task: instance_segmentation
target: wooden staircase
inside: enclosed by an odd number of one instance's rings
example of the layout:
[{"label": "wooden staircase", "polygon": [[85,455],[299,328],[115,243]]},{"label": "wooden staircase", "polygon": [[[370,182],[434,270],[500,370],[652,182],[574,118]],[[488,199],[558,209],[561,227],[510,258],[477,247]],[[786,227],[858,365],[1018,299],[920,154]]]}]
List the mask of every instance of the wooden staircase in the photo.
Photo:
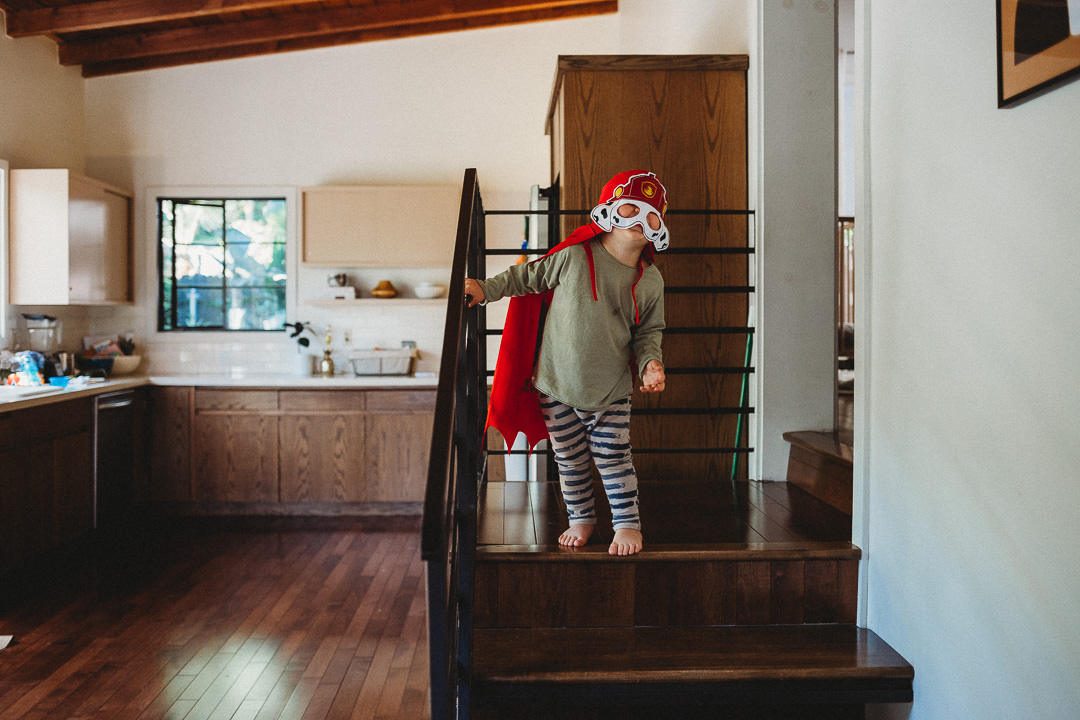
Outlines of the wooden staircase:
[{"label": "wooden staircase", "polygon": [[[797,717],[861,718],[865,703],[911,701],[913,668],[873,632],[855,626],[859,549],[827,529],[843,516],[782,483],[742,483],[735,492],[697,482],[641,483],[646,549],[636,557],[615,559],[606,553],[610,533],[602,516],[593,543],[579,550],[561,550],[555,543],[563,518],[557,485],[546,483],[488,483],[482,490],[475,585],[471,718],[520,718],[695,717],[704,710],[725,712],[724,717],[768,718]],[[795,515],[821,515],[801,525]],[[703,541],[687,542],[687,527]]]},{"label": "wooden staircase", "polygon": [[[744,366],[684,354],[668,369],[686,371],[680,392],[666,391],[672,406],[635,405],[635,415],[695,415],[703,435],[686,445],[667,441],[685,433],[670,422],[655,422],[653,442],[635,443],[635,459],[653,457],[638,468],[645,550],[630,558],[607,555],[611,532],[605,501],[597,500],[598,526],[589,547],[563,550],[556,543],[567,516],[556,483],[493,481],[490,453],[484,453],[488,333],[481,315],[450,303],[447,314],[422,529],[422,556],[426,564],[432,717],[528,720],[716,717],[759,720],[786,718],[863,718],[865,703],[911,702],[914,669],[873,632],[855,626],[860,550],[851,544],[850,501],[846,513],[789,483],[739,482],[734,457],[750,452],[739,432],[720,434],[715,419],[752,413],[754,408],[725,401],[727,386],[741,400],[751,343],[736,342]],[[484,238],[483,207],[474,168],[466,170],[449,296],[462,298],[464,277],[483,277]],[[753,334],[708,312],[684,328],[688,335]],[[696,251],[750,253],[744,226],[734,247],[722,242]],[[715,290],[753,292],[741,286],[686,287],[687,295],[716,296]],[[723,448],[706,444],[725,437]],[[742,264],[733,273],[744,278]]]}]

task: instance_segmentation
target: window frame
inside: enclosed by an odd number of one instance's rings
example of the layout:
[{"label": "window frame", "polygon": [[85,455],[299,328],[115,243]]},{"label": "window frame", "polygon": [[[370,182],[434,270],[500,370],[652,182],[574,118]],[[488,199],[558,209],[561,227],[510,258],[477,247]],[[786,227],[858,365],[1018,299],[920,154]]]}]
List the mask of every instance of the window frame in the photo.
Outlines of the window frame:
[{"label": "window frame", "polygon": [[272,331],[214,329],[210,330],[192,329],[159,330],[161,281],[158,212],[159,199],[221,199],[284,198],[286,205],[286,286],[285,309],[287,319],[295,316],[298,304],[299,271],[298,254],[298,211],[296,186],[152,186],[146,188],[144,207],[144,237],[148,237],[146,257],[143,262],[149,279],[139,297],[149,311],[148,324],[154,342],[178,343],[220,342],[224,338],[237,343],[259,343],[275,336]]}]

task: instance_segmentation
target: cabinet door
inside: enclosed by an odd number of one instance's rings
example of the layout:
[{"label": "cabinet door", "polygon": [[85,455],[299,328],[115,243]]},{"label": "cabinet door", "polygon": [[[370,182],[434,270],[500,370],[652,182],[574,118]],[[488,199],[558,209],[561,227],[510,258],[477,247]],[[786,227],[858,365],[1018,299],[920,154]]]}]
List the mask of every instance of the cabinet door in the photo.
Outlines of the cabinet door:
[{"label": "cabinet door", "polygon": [[310,265],[361,267],[447,267],[451,265],[461,188],[452,186],[328,186],[303,188],[303,221],[302,262]]},{"label": "cabinet door", "polygon": [[279,500],[278,477],[278,442],[277,417],[273,414],[216,412],[203,413],[196,411],[193,438],[193,453],[192,500],[196,502],[275,502]]},{"label": "cabinet door", "polygon": [[192,440],[192,500],[196,502],[275,502],[279,500],[278,463],[277,392],[272,390],[245,390],[197,388],[194,397],[195,413]]},{"label": "cabinet door", "polygon": [[0,451],[0,467],[5,468],[0,483],[0,570],[7,571],[22,566],[51,547],[53,505],[52,478],[52,450],[50,441]]},{"label": "cabinet door", "polygon": [[394,501],[421,502],[424,498],[436,393],[429,391],[379,391],[369,393],[367,401],[366,432],[367,461],[364,500],[385,502]]},{"label": "cabinet door", "polygon": [[93,522],[92,413],[91,400],[84,398],[35,407],[0,415],[0,511],[0,568],[7,570],[26,565],[36,557],[90,530]]},{"label": "cabinet door", "polygon": [[95,495],[93,474],[92,433],[88,430],[54,439],[51,449],[51,462],[53,470],[53,539],[55,544],[59,545],[77,538],[93,528]]},{"label": "cabinet door", "polygon": [[365,427],[363,414],[365,393],[361,391],[281,391],[280,396],[279,441],[280,458],[281,502],[355,502],[363,499],[365,478]]},{"label": "cabinet door", "polygon": [[149,402],[150,436],[148,444],[150,449],[150,486],[148,494],[151,500],[170,502],[186,502],[191,500],[191,420],[193,387],[154,387],[149,390]]},{"label": "cabinet door", "polygon": [[125,303],[131,300],[129,221],[129,198],[95,181],[72,174],[70,178],[69,193],[69,236],[70,290],[72,303],[99,304]]}]

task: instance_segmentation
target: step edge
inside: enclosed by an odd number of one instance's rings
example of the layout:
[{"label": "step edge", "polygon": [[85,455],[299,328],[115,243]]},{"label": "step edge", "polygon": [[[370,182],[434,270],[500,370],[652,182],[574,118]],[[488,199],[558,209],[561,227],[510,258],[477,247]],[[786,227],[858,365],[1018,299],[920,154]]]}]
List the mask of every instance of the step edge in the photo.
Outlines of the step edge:
[{"label": "step edge", "polygon": [[668,684],[684,682],[711,683],[810,681],[831,681],[858,680],[873,681],[886,680],[909,681],[914,679],[914,670],[909,666],[905,668],[888,665],[853,669],[833,668],[807,669],[793,666],[762,668],[747,667],[730,669],[632,670],[616,673],[582,672],[532,672],[525,674],[488,674],[477,672],[473,674],[474,681],[490,684],[541,685],[548,684],[575,685],[623,683],[648,684]]},{"label": "step edge", "polygon": [[570,549],[554,545],[490,545],[478,546],[476,552],[477,562],[689,562],[716,561],[828,560],[860,560],[862,555],[861,549],[849,542],[742,543],[700,545],[690,544],[671,544],[646,547],[637,555],[621,557],[610,555],[602,545]]},{"label": "step edge", "polygon": [[823,446],[806,438],[806,434],[811,433],[817,435],[822,433],[814,431],[789,431],[782,434],[783,439],[791,444],[816,454],[831,458],[840,464],[849,467],[853,467],[853,458],[849,456],[854,447],[838,440],[834,441],[838,445],[847,448],[849,455]]}]

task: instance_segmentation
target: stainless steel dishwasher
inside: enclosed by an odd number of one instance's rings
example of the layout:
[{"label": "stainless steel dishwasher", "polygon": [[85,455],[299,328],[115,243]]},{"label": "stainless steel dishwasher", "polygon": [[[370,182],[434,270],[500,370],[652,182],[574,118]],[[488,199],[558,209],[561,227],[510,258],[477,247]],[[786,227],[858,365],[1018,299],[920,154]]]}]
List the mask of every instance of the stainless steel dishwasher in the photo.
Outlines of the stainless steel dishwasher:
[{"label": "stainless steel dishwasher", "polygon": [[136,417],[136,394],[133,389],[100,394],[95,400],[94,493],[94,527],[99,530],[107,531],[124,530],[131,520],[134,504],[135,462],[134,441]]}]

